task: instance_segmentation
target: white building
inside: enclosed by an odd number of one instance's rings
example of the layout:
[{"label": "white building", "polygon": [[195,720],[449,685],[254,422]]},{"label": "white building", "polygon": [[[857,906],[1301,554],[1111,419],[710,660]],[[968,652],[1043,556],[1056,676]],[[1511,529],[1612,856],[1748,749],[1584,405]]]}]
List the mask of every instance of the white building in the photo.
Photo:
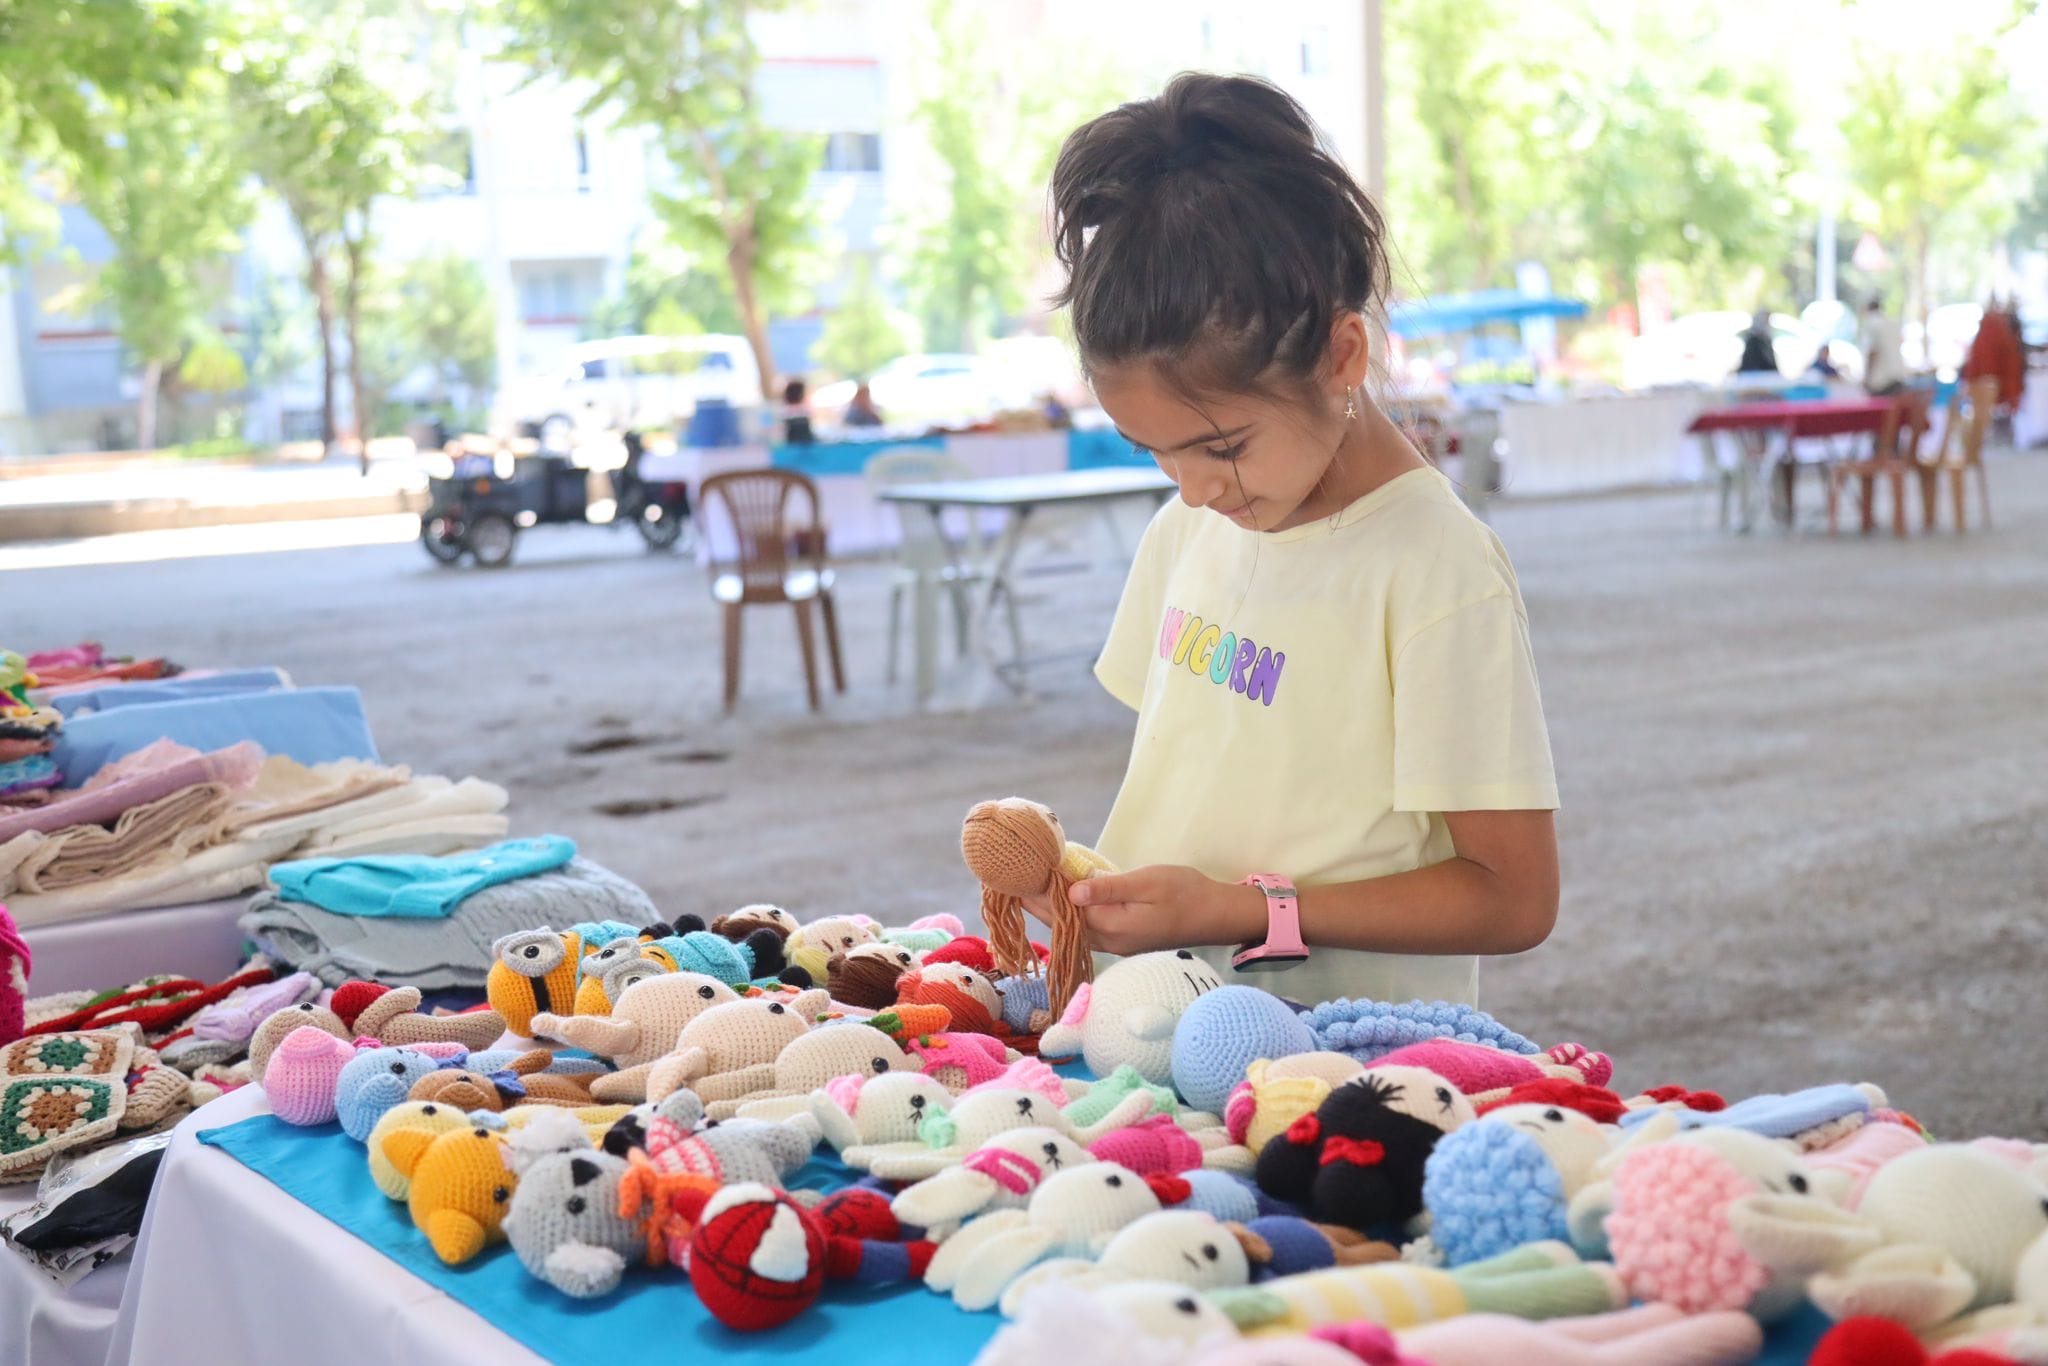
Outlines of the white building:
[{"label": "white building", "polygon": [[[646,135],[577,116],[578,93],[555,82],[524,83],[524,72],[464,50],[452,85],[455,123],[469,150],[467,178],[453,190],[379,206],[379,258],[396,262],[442,248],[466,252],[482,265],[495,302],[500,376],[546,366],[583,333],[593,306],[618,290],[635,240],[656,224],[648,193],[668,183],[669,172]],[[770,124],[825,137],[825,157],[815,181],[831,249],[876,257],[894,205],[908,204],[938,176],[914,118],[927,13],[923,0],[815,0],[754,23],[762,57],[756,92]],[[1348,161],[1363,173],[1367,140],[1362,97],[1367,14],[1378,0],[1269,0],[1258,6],[1154,0],[959,0],[993,29],[991,64],[1025,52],[1109,54],[1131,75],[1127,97],[1142,96],[1179,68],[1242,70],[1267,75],[1297,95]],[[120,445],[132,430],[133,379],[106,318],[52,314],[48,301],[77,275],[54,258],[0,275],[0,454]],[[251,398],[247,436],[262,441],[318,435],[318,378],[315,372]],[[237,293],[246,294],[265,276],[297,281],[303,270],[296,238],[280,206],[268,201],[235,268]],[[777,317],[770,338],[784,371],[804,370],[822,313]],[[105,241],[85,214],[66,209],[64,239],[88,267],[108,254]],[[826,279],[819,297],[835,298],[836,281]]]}]

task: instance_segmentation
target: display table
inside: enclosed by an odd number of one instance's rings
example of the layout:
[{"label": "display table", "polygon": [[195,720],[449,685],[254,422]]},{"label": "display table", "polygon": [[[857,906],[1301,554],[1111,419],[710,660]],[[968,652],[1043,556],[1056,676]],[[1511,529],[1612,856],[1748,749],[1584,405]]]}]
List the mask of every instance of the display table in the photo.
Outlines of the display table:
[{"label": "display table", "polygon": [[22,931],[33,957],[32,981],[35,995],[103,988],[171,971],[211,983],[232,976],[244,960],[242,935],[235,922],[248,903],[245,895],[215,901],[136,911],[121,911]]},{"label": "display table", "polygon": [[1501,408],[1503,491],[1511,495],[1553,495],[1687,482],[1701,473],[1685,430],[1707,396],[1693,390],[1664,393],[1583,398],[1551,403],[1508,401]]},{"label": "display table", "polygon": [[[329,1221],[227,1153],[201,1144],[195,1135],[265,1114],[268,1104],[256,1088],[244,1088],[198,1111],[180,1126],[165,1157],[114,1332],[109,1361],[143,1363],[291,1361],[297,1366],[360,1366],[367,1361],[614,1361],[662,1342],[676,1360],[852,1366],[919,1360],[963,1364],[1001,1323],[997,1316],[960,1314],[947,1299],[917,1287],[829,1288],[820,1303],[793,1323],[766,1335],[733,1334],[708,1320],[679,1272],[636,1272],[614,1298],[573,1302],[526,1276],[507,1248],[492,1249],[462,1268],[441,1268],[407,1224],[398,1235],[387,1230],[405,1211],[376,1192],[357,1159],[362,1150],[331,1128],[287,1135],[305,1154],[279,1173],[315,1203],[361,1221],[392,1244],[387,1254]],[[1802,1362],[1825,1324],[1810,1311],[1770,1332],[1762,1363]],[[511,1324],[527,1340],[554,1343],[540,1354],[492,1322]],[[487,1318],[454,1297],[487,1307]]]}]

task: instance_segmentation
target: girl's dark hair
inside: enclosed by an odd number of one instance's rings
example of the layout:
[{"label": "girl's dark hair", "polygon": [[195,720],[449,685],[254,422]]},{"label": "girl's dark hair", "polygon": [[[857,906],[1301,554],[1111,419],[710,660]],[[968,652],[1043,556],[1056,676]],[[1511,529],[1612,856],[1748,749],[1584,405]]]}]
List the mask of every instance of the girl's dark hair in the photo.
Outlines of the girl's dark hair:
[{"label": "girl's dark hair", "polygon": [[1084,366],[1092,370],[1133,361],[1158,362],[1171,384],[1191,395],[1262,391],[1279,377],[1298,385],[1314,377],[1335,322],[1343,313],[1377,311],[1388,293],[1389,273],[1380,211],[1325,145],[1304,110],[1280,88],[1257,78],[1183,72],[1157,98],[1127,103],[1086,123],[1067,138],[1055,165],[1051,187],[1054,245],[1069,278],[1055,302],[1068,307]]}]

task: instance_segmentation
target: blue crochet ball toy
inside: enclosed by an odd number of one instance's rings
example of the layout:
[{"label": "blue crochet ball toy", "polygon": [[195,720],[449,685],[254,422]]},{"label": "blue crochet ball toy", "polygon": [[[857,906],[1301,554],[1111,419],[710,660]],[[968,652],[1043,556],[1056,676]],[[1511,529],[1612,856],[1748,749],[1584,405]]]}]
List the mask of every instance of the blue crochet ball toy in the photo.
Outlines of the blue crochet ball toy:
[{"label": "blue crochet ball toy", "polygon": [[1424,1165],[1423,1203],[1431,1218],[1430,1237],[1452,1267],[1490,1258],[1528,1243],[1568,1237],[1567,1202],[1562,1177],[1544,1149],[1528,1133],[1506,1122],[1479,1122],[1457,1129],[1439,1141]]},{"label": "blue crochet ball toy", "polygon": [[1174,1029],[1171,1070],[1175,1089],[1193,1109],[1222,1114],[1232,1089],[1244,1080],[1248,1065],[1260,1059],[1273,1059],[1318,1049],[1317,1039],[1299,1014],[1276,996],[1249,986],[1227,985],[1198,996],[1181,1016]]},{"label": "blue crochet ball toy", "polygon": [[344,1065],[337,1077],[335,1099],[337,1115],[345,1133],[358,1142],[366,1142],[371,1131],[386,1112],[406,1100],[415,1081],[439,1068],[440,1062],[427,1054],[400,1047],[364,1049]]}]

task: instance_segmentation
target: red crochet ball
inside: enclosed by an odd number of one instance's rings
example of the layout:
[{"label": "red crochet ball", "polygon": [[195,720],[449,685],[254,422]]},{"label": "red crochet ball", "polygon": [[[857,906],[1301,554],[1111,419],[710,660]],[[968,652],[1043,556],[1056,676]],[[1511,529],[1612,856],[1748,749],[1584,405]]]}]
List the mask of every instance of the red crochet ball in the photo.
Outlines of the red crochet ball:
[{"label": "red crochet ball", "polygon": [[369,1005],[387,992],[389,988],[368,981],[350,980],[336,988],[328,1006],[348,1027],[353,1028],[358,1017]]},{"label": "red crochet ball", "polygon": [[980,972],[993,975],[995,971],[994,957],[986,940],[978,936],[958,936],[948,943],[926,954],[923,963],[960,963],[971,967]]},{"label": "red crochet ball", "polygon": [[[692,1284],[705,1308],[725,1326],[742,1331],[762,1331],[796,1318],[817,1299],[825,1271],[824,1240],[816,1224],[783,1192],[756,1187],[728,1187],[722,1196],[742,1196],[742,1202],[714,1210],[711,1217],[698,1225],[691,1238],[689,1267]],[[801,1272],[794,1280],[788,1277],[793,1269]]]}]

